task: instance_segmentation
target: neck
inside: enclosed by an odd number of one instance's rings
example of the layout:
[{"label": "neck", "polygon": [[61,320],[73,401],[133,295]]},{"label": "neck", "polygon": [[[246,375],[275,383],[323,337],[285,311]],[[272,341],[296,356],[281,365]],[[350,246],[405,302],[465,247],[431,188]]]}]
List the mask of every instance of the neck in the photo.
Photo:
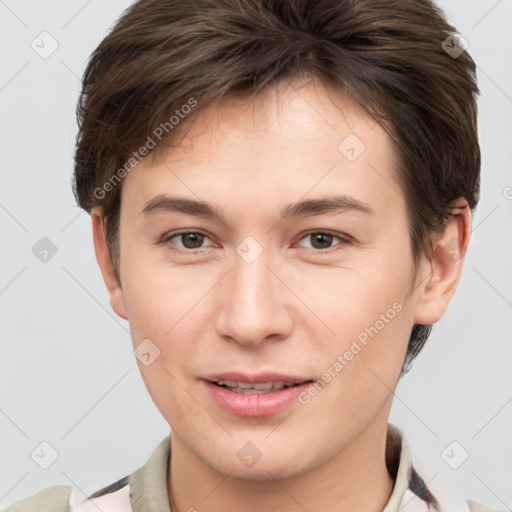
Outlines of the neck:
[{"label": "neck", "polygon": [[340,512],[379,512],[383,510],[391,494],[394,482],[387,470],[385,458],[387,423],[381,422],[370,426],[344,449],[321,465],[303,474],[279,480],[273,479],[258,481],[237,478],[220,473],[195,456],[181,441],[174,431],[171,436],[171,455],[168,476],[168,487],[172,512],[224,512],[229,509],[241,512],[265,512],[272,510],[291,512]]}]

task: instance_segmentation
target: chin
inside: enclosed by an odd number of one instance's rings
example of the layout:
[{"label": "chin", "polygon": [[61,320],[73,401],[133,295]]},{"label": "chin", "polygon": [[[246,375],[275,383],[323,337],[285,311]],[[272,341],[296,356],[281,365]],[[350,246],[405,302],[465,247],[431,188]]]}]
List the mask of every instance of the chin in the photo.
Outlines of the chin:
[{"label": "chin", "polygon": [[[265,481],[280,480],[295,477],[303,474],[310,470],[314,465],[307,463],[304,458],[298,455],[296,451],[290,450],[284,453],[280,453],[276,450],[272,450],[272,455],[261,454],[259,459],[254,462],[250,460],[244,464],[244,453],[250,453],[252,448],[249,448],[239,456],[240,449],[212,453],[213,459],[204,458],[203,460],[206,464],[217,472],[230,477],[242,480],[261,481]],[[254,456],[257,456],[254,450]]]},{"label": "chin", "polygon": [[226,464],[226,469],[217,467],[214,468],[220,473],[228,475],[232,478],[248,481],[254,481],[265,482],[278,480],[282,480],[299,476],[307,472],[307,468],[302,467],[295,469],[293,467],[293,462],[287,461],[286,460],[284,466],[281,460],[276,464],[269,463],[265,464],[261,461],[257,465],[251,468],[242,468],[238,466],[235,468]]}]

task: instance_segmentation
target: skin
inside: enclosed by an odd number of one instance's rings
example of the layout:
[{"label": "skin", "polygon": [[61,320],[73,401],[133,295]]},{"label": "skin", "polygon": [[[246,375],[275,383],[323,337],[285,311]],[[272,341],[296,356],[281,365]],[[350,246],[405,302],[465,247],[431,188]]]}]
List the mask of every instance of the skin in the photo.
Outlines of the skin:
[{"label": "skin", "polygon": [[[470,208],[450,218],[430,260],[422,258],[418,284],[410,293],[414,270],[405,203],[393,172],[393,146],[387,134],[367,113],[349,99],[319,81],[280,83],[252,102],[242,96],[226,100],[204,111],[177,147],[162,152],[157,161],[147,157],[124,179],[120,223],[120,283],[115,276],[98,207],[91,214],[96,256],[116,314],[129,320],[134,347],[149,337],[161,353],[149,367],[137,362],[150,394],[172,429],[168,486],[174,511],[321,511],[382,511],[394,485],[384,461],[387,421],[413,323],[436,323],[444,314],[457,288],[471,232]],[[272,370],[319,380],[364,328],[372,325],[398,300],[403,308],[306,406],[298,402],[278,414],[262,417],[238,417],[219,408],[206,393],[200,376],[234,370],[254,373]],[[330,196],[345,193],[369,204],[376,215],[352,211],[337,211],[299,218],[282,218],[281,209],[300,200]],[[220,211],[226,221],[170,211],[141,215],[145,204],[160,193],[210,202]],[[339,143],[353,132],[367,147],[353,163],[338,150]],[[254,238],[264,251],[253,263],[246,263],[235,250],[248,235]],[[263,454],[254,467],[243,466],[236,453],[249,441]],[[200,249],[178,236],[160,245],[159,239],[184,229],[206,234]],[[348,243],[335,236],[319,245],[305,232],[327,230],[350,239]],[[455,259],[446,249],[460,251]],[[465,206],[462,198],[452,204]]]}]

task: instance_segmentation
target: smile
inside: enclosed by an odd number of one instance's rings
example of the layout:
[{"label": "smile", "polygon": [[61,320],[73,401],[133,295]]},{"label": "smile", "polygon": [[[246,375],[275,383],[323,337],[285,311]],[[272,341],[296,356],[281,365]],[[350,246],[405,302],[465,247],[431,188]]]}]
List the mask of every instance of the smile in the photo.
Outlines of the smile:
[{"label": "smile", "polygon": [[229,390],[236,393],[253,394],[262,394],[269,393],[296,386],[299,384],[288,381],[279,381],[260,383],[255,383],[239,382],[227,380],[219,380],[216,384]]}]

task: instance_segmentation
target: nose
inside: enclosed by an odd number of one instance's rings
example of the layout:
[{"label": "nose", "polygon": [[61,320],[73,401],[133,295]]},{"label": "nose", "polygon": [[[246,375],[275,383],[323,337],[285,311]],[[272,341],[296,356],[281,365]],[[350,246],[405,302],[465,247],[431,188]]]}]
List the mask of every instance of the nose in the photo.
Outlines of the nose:
[{"label": "nose", "polygon": [[291,293],[276,275],[275,271],[268,266],[269,262],[265,252],[254,261],[249,263],[236,255],[233,268],[223,280],[217,296],[218,311],[216,326],[218,334],[225,339],[230,339],[247,346],[256,346],[268,339],[278,340],[287,338],[291,332],[293,324],[291,309]]}]

